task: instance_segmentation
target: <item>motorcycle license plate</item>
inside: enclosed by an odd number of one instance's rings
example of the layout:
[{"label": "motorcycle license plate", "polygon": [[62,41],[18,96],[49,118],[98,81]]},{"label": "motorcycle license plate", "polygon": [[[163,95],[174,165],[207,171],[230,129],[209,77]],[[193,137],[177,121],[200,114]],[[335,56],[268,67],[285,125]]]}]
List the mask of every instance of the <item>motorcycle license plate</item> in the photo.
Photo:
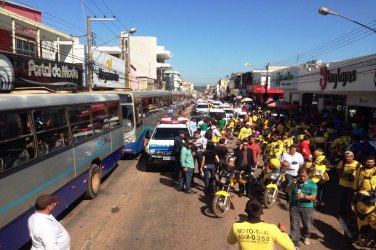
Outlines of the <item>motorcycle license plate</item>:
[{"label": "motorcycle license plate", "polygon": [[167,160],[165,161],[170,160],[175,160],[175,157],[169,156],[165,156],[164,155],[163,160]]}]

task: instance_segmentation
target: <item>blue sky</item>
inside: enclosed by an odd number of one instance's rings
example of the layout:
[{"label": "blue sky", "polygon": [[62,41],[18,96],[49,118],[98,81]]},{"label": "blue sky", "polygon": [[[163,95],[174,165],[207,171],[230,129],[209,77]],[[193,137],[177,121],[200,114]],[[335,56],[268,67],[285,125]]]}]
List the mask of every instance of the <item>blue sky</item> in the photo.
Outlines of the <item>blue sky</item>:
[{"label": "blue sky", "polygon": [[[272,64],[281,63],[289,65],[295,64],[299,54],[300,62],[316,59],[327,61],[341,60],[364,55],[376,53],[376,33],[369,32],[354,23],[336,16],[322,16],[317,12],[320,7],[325,6],[345,16],[376,29],[376,0],[264,0],[238,0],[234,1],[224,0],[133,0],[59,0],[41,1],[23,0],[14,2],[33,7],[42,11],[43,24],[57,28],[66,33],[82,36],[86,31],[86,16],[110,17],[114,14],[118,20],[106,22],[93,22],[92,31],[96,33],[96,41],[98,45],[114,38],[122,31],[132,27],[137,27],[136,36],[157,36],[159,45],[163,45],[172,52],[174,57],[166,61],[180,72],[184,80],[190,80],[195,84],[213,84],[233,72],[251,71],[251,66],[245,66],[246,61],[256,68],[264,68],[268,62]],[[117,45],[119,41],[115,39],[110,45]],[[326,44],[321,50],[316,47]],[[341,36],[343,40],[335,40]],[[86,43],[85,37],[81,42]],[[302,54],[311,50],[310,53]]]}]

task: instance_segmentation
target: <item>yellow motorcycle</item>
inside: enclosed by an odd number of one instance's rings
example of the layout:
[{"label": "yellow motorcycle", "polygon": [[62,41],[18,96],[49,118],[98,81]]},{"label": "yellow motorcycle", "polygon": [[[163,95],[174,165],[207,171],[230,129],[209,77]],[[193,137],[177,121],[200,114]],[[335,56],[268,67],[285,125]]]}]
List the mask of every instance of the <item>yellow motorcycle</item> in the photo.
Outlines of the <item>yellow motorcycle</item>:
[{"label": "yellow motorcycle", "polygon": [[231,188],[235,186],[237,183],[242,184],[246,184],[249,177],[242,171],[234,170],[232,171],[222,170],[218,182],[218,187],[216,192],[212,201],[212,210],[215,215],[220,218],[224,217],[228,213],[230,208],[235,210],[231,197],[230,192]]},{"label": "yellow motorcycle", "polygon": [[279,166],[281,166],[280,162],[277,158],[273,158],[269,160],[269,166],[266,175],[265,175],[263,180],[266,185],[263,195],[263,202],[266,208],[271,208],[274,203],[277,197],[282,184],[285,180],[284,171],[285,170]]},{"label": "yellow motorcycle", "polygon": [[[371,247],[376,247],[376,192],[359,191],[355,200],[352,205],[352,210],[356,217],[356,223],[359,233],[357,237],[357,243],[362,247]],[[362,230],[360,229],[365,228]]]}]

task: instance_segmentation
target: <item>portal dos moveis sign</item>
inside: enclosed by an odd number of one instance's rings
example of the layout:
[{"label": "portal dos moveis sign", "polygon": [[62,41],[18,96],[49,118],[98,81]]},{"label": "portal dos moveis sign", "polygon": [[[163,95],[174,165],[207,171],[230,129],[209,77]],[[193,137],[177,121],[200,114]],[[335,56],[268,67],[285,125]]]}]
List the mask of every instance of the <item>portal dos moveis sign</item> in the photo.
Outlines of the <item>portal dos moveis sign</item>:
[{"label": "portal dos moveis sign", "polygon": [[329,71],[327,67],[321,67],[320,70],[320,84],[321,90],[325,90],[328,82],[334,82],[333,89],[337,89],[338,82],[342,82],[342,86],[345,87],[347,83],[351,83],[355,81],[356,81],[357,76],[357,72],[356,70],[346,71],[341,71],[340,67],[337,70]]}]

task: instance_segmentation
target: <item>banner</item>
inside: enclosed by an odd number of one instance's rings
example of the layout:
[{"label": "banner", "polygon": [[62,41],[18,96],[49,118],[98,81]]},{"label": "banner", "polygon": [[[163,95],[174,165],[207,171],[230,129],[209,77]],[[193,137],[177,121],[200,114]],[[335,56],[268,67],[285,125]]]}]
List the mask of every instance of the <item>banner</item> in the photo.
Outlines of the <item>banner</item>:
[{"label": "banner", "polygon": [[17,54],[2,52],[0,52],[0,92],[8,92],[19,87],[45,87],[56,90],[77,90],[83,88],[83,68],[82,64],[76,64],[57,62],[44,59],[34,58]]}]

